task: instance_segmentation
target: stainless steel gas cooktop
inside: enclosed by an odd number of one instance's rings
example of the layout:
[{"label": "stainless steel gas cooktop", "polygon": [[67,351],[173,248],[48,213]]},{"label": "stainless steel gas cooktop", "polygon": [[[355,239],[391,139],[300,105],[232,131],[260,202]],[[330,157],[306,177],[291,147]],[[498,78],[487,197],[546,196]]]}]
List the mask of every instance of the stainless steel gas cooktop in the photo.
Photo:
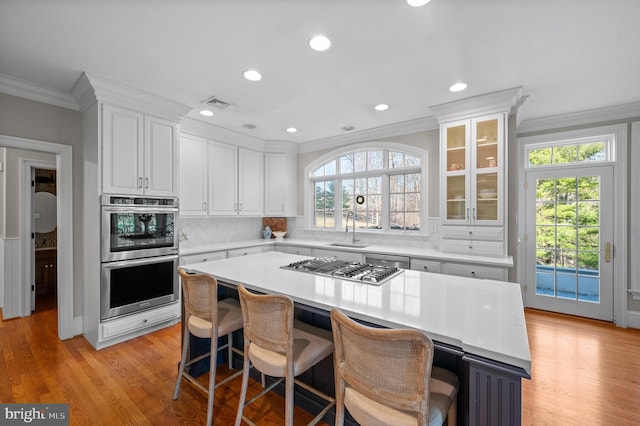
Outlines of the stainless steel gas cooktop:
[{"label": "stainless steel gas cooktop", "polygon": [[296,262],[286,265],[280,267],[283,269],[292,270],[309,273],[317,275],[333,277],[344,280],[355,281],[371,284],[380,284],[397,275],[404,271],[397,267],[382,265],[376,265],[359,262],[354,262],[338,260],[334,258],[315,258]]}]

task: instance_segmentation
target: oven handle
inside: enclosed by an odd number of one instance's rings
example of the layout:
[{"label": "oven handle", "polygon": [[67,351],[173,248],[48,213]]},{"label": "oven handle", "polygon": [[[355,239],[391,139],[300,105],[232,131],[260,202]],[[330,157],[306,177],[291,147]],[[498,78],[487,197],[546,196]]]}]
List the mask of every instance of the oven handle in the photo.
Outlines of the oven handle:
[{"label": "oven handle", "polygon": [[158,263],[177,260],[179,256],[177,255],[163,255],[154,257],[138,259],[118,261],[108,262],[103,262],[101,267],[108,269],[113,269],[125,267],[140,266],[140,265]]},{"label": "oven handle", "polygon": [[172,213],[170,212],[179,213],[179,208],[174,207],[142,206],[102,206],[102,211],[108,213]]}]

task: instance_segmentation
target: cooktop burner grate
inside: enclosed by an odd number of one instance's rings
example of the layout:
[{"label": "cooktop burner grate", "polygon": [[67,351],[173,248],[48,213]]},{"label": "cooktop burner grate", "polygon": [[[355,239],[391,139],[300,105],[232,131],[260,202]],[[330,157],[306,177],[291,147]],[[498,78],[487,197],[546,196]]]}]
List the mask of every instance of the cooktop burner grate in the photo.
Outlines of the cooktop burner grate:
[{"label": "cooktop burner grate", "polygon": [[308,259],[281,266],[282,269],[292,270],[309,273],[317,275],[334,277],[340,279],[375,284],[379,284],[401,273],[402,269],[396,267],[384,265],[376,265],[359,262],[354,262],[338,260],[332,257],[327,258],[318,258]]}]

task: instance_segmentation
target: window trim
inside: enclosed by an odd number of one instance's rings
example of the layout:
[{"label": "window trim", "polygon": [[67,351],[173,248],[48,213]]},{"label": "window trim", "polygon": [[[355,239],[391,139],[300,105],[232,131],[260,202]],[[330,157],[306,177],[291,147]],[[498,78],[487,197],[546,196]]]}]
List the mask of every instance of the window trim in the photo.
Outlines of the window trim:
[{"label": "window trim", "polygon": [[[415,146],[398,143],[382,141],[374,141],[342,146],[324,154],[305,166],[304,171],[305,178],[303,195],[304,199],[304,229],[308,231],[329,232],[339,231],[344,232],[344,225],[342,221],[342,215],[336,215],[335,228],[318,228],[314,226],[314,182],[318,180],[326,180],[325,177],[312,177],[312,170],[334,158],[338,159],[340,155],[355,152],[367,151],[379,149],[390,151],[398,151],[413,155],[421,159],[421,166],[402,169],[382,169],[382,174],[390,174],[387,172],[397,170],[397,174],[402,174],[420,172],[421,176],[420,218],[421,226],[419,231],[393,231],[388,229],[376,230],[362,229],[357,232],[374,235],[414,235],[427,236],[429,184],[428,166],[429,162],[429,152]],[[342,203],[341,180],[340,185],[336,185],[335,192],[336,196],[335,203]],[[332,175],[332,180],[337,176],[353,176],[354,178],[374,172],[367,172],[339,175]],[[388,184],[383,181],[383,191],[389,191]],[[388,206],[383,206],[383,210],[388,215]]]}]

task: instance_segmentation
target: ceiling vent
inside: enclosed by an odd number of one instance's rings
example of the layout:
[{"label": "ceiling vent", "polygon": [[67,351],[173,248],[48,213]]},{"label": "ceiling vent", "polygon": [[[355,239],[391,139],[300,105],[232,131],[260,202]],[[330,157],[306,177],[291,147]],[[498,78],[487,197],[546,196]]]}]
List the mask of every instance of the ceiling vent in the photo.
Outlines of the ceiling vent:
[{"label": "ceiling vent", "polygon": [[229,102],[224,100],[219,97],[215,96],[213,96],[203,101],[203,104],[207,105],[218,110],[223,110],[233,105]]}]

